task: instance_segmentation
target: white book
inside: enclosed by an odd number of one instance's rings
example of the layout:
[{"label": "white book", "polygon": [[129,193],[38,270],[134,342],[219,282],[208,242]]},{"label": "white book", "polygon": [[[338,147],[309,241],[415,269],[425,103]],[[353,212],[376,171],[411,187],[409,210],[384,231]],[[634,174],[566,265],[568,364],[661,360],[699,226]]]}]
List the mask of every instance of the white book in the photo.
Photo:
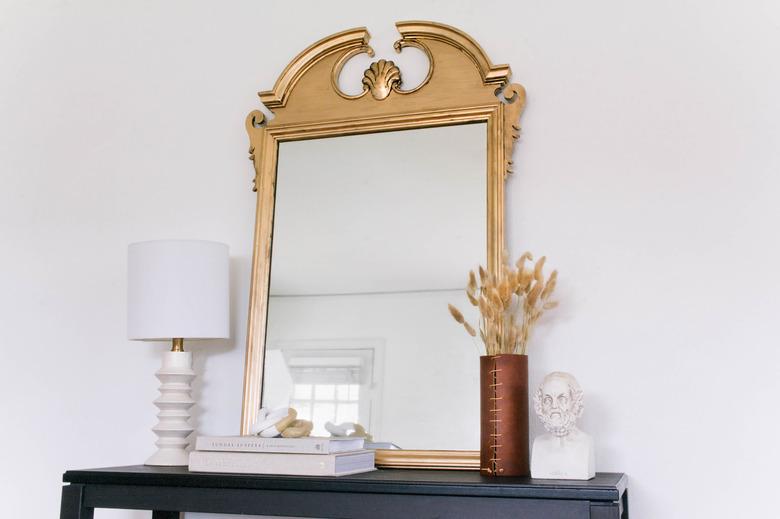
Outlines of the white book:
[{"label": "white book", "polygon": [[267,453],[255,452],[231,452],[191,451],[189,461],[189,470],[193,472],[202,472],[248,474],[296,475],[317,476],[337,476],[355,474],[375,470],[374,461],[374,451],[364,450],[352,452],[324,455]]},{"label": "white book", "polygon": [[199,451],[259,452],[276,453],[323,454],[330,454],[360,450],[364,448],[364,438],[338,438],[316,437],[294,438],[263,438],[259,436],[199,436],[196,440],[195,449]]}]

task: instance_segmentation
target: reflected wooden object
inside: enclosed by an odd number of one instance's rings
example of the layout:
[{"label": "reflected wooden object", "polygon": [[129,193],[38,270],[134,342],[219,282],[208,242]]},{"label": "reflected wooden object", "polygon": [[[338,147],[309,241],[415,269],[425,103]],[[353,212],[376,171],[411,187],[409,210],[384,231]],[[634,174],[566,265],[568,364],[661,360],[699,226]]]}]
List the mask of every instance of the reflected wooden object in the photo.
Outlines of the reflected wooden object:
[{"label": "reflected wooden object", "polygon": [[[498,268],[504,246],[504,181],[512,166],[511,155],[519,130],[519,118],[525,103],[525,93],[522,86],[510,83],[509,65],[493,65],[479,45],[466,34],[452,27],[432,22],[410,21],[395,24],[402,38],[393,46],[398,53],[411,46],[425,53],[430,63],[428,74],[421,84],[409,91],[402,88],[403,71],[390,60],[377,60],[366,70],[361,81],[363,92],[356,95],[347,95],[338,88],[339,75],[346,61],[361,53],[373,56],[367,29],[361,28],[344,31],[320,40],[299,54],[284,70],[271,90],[259,92],[260,99],[276,116],[269,122],[258,109],[247,115],[246,126],[250,141],[249,153],[255,172],[253,184],[257,197],[241,424],[241,434],[248,432],[261,401],[270,276],[270,264],[278,153],[280,142],[471,123],[487,123],[487,260],[490,268]],[[377,463],[381,466],[420,468],[476,469],[480,464],[478,451],[377,451]]]}]

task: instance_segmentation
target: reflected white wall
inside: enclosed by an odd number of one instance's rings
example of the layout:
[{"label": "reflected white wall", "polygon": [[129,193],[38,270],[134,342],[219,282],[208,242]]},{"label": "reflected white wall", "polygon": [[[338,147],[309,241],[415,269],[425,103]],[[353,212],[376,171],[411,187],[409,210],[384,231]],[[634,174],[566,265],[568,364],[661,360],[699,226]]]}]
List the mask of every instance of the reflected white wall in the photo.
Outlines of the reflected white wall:
[{"label": "reflected white wall", "polygon": [[464,286],[468,270],[485,261],[487,216],[487,124],[480,123],[280,143],[274,216],[271,279],[271,295],[317,295],[447,289]]},{"label": "reflected white wall", "polygon": [[[460,449],[477,450],[479,443],[479,395],[478,386],[479,364],[477,343],[448,315],[447,304],[453,302],[463,305],[462,290],[435,292],[313,297],[274,297],[270,301],[268,343],[304,341],[316,339],[355,341],[380,338],[384,340],[384,360],[379,365],[382,397],[378,411],[379,427],[371,432],[375,440],[392,442],[404,448],[423,449]],[[275,395],[279,388],[272,388]]]}]

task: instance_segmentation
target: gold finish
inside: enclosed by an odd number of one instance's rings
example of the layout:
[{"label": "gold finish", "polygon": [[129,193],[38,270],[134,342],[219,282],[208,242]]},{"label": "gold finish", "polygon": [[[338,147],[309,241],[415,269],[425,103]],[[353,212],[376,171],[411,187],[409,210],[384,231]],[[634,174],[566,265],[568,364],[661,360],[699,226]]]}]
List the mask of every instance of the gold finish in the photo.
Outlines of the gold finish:
[{"label": "gold finish", "polygon": [[403,48],[410,47],[417,48],[426,54],[429,64],[428,72],[421,84],[411,90],[404,90],[400,88],[402,82],[400,70],[392,61],[381,60],[371,63],[364,73],[362,82],[363,90],[360,94],[350,95],[343,93],[338,85],[340,74],[346,62],[356,55],[364,53],[371,57],[375,56],[373,49],[367,45],[362,45],[345,53],[334,65],[331,75],[331,84],[335,92],[345,99],[359,99],[370,91],[375,99],[380,100],[385,99],[392,91],[402,94],[409,94],[415,92],[427,84],[431,77],[433,70],[433,56],[427,46],[418,41],[410,40],[399,40],[394,43],[394,48],[397,53],[401,52]]},{"label": "gold finish", "polygon": [[183,338],[173,338],[172,341],[172,347],[171,351],[174,352],[182,352],[184,351],[183,342]]},{"label": "gold finish", "polygon": [[[402,38],[393,45],[399,54],[405,47],[414,47],[425,53],[429,60],[429,73],[421,84],[410,90],[402,90],[402,73],[392,61],[380,60],[371,64],[362,79],[363,91],[357,95],[348,95],[339,90],[338,81],[345,62],[361,53],[375,55],[368,43],[369,35],[365,27],[347,30],[322,39],[301,52],[284,70],[271,90],[259,92],[260,99],[276,116],[269,122],[259,110],[252,111],[246,118],[246,129],[250,138],[249,157],[254,166],[253,190],[257,191],[256,219],[247,334],[241,427],[241,433],[246,434],[254,420],[261,401],[274,207],[278,148],[281,142],[326,137],[472,123],[487,123],[487,258],[489,269],[499,270],[504,245],[504,179],[511,170],[511,155],[519,130],[518,120],[525,104],[524,87],[509,82],[511,72],[508,65],[493,65],[481,47],[468,35],[450,26],[427,21],[408,21],[395,24]],[[479,451],[431,451],[389,450],[377,452],[377,465],[389,467],[438,468],[479,470]]]},{"label": "gold finish", "polygon": [[522,86],[515,84],[507,84],[502,91],[502,95],[509,103],[505,105],[504,128],[505,166],[504,171],[505,175],[512,173],[512,154],[514,147],[514,143],[519,137],[520,130],[519,119],[525,104],[525,91]]},{"label": "gold finish", "polygon": [[363,45],[344,54],[336,63],[333,68],[331,75],[331,85],[333,89],[337,94],[345,99],[358,99],[364,95],[367,91],[365,84],[362,93],[355,95],[350,95],[343,93],[339,87],[339,78],[344,65],[348,61],[356,55],[365,53],[370,57],[374,57],[374,52],[372,48],[366,45]]},{"label": "gold finish", "polygon": [[426,469],[471,470],[479,470],[480,460],[478,451],[436,450],[375,450],[375,462],[377,466],[387,468]]},{"label": "gold finish", "polygon": [[400,69],[391,61],[381,60],[371,63],[370,67],[364,73],[364,77],[362,81],[364,88],[369,90],[375,99],[380,100],[387,98],[391,91],[396,90],[401,83],[401,76]]}]

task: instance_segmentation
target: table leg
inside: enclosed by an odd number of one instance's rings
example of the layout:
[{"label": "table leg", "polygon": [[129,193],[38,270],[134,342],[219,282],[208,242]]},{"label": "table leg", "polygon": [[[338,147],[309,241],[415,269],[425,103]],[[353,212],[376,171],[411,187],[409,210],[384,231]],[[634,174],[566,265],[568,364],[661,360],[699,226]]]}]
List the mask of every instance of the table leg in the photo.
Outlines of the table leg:
[{"label": "table leg", "polygon": [[71,484],[63,486],[62,490],[60,519],[93,519],[94,512],[94,508],[89,508],[84,505],[84,486],[77,484]]},{"label": "table leg", "polygon": [[621,519],[629,519],[629,514],[628,493],[628,489],[626,489],[623,496],[623,514],[621,515]]}]

